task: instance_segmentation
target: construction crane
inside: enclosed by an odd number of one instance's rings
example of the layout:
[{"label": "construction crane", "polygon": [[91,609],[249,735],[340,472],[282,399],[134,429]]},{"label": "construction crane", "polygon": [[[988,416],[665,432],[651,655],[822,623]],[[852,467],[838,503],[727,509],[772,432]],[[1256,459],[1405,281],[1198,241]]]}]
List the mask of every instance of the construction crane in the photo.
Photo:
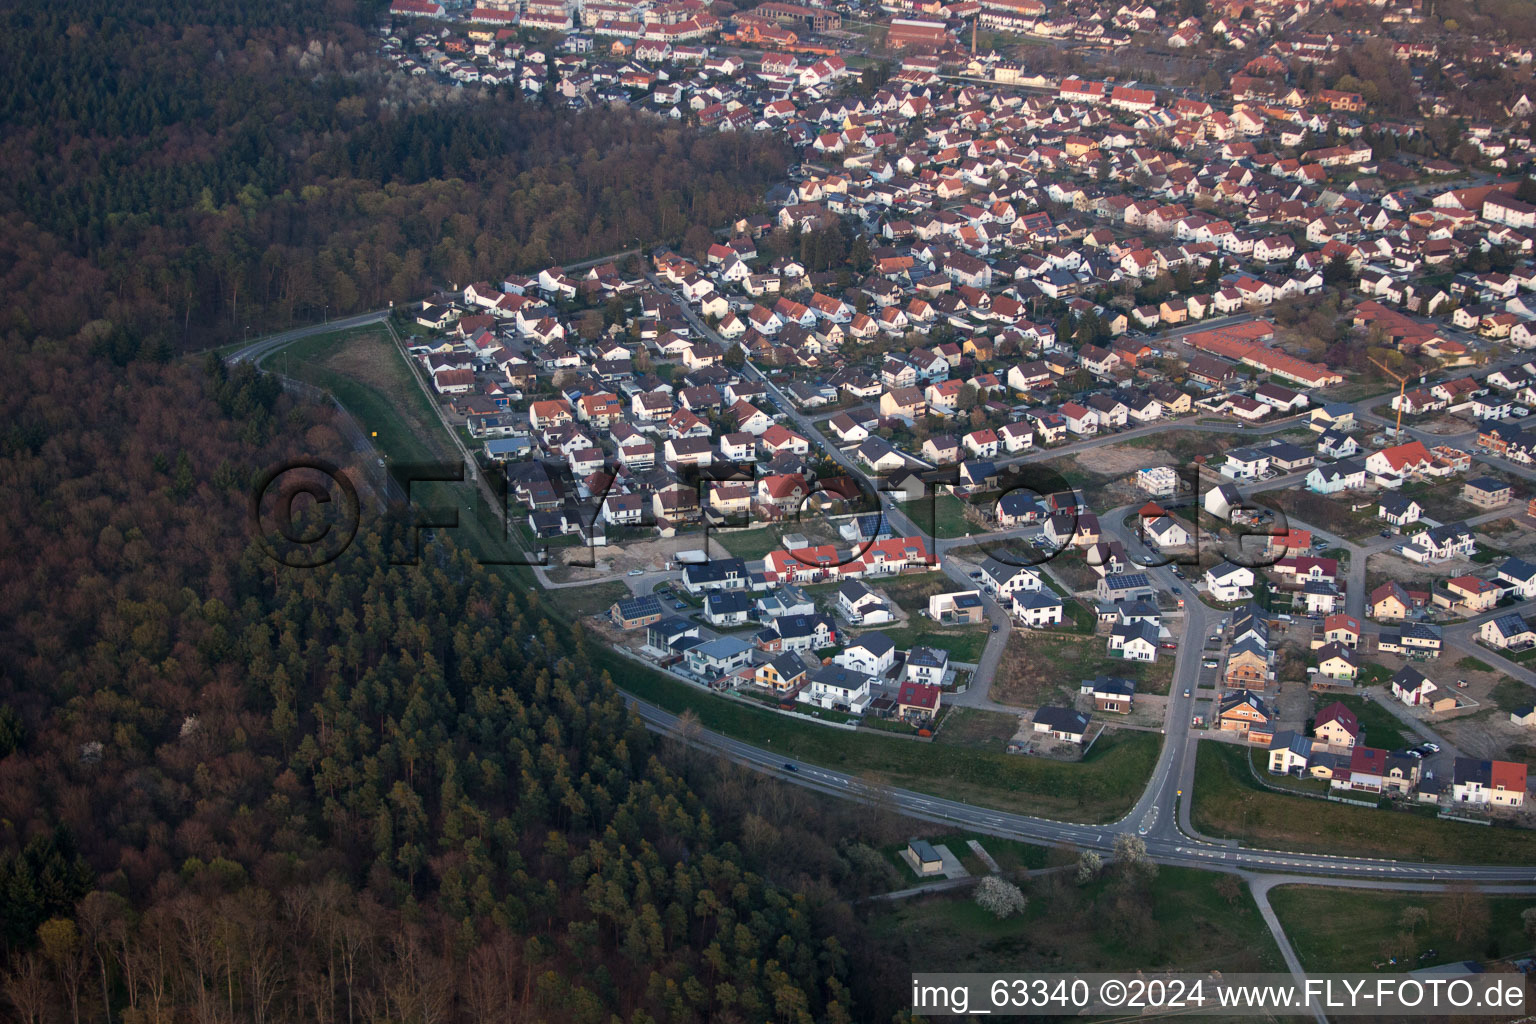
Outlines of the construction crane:
[{"label": "construction crane", "polygon": [[1397,420],[1394,435],[1394,440],[1401,441],[1402,436],[1401,429],[1406,384],[1410,377],[1396,372],[1391,369],[1384,363],[1374,357],[1368,357],[1369,361],[1374,364],[1386,374],[1399,382],[1400,386],[1399,397],[1397,404]]}]

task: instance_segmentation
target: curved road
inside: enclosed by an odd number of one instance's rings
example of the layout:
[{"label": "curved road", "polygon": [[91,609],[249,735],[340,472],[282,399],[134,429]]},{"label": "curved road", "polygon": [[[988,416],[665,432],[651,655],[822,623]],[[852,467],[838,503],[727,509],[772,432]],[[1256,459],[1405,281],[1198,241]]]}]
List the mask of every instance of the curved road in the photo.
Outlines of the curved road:
[{"label": "curved road", "polygon": [[259,338],[226,356],[226,361],[233,364],[245,361],[259,363],[266,356],[304,337],[362,326],[386,320],[392,311],[389,307],[378,310],[301,327]]},{"label": "curved road", "polygon": [[[1063,844],[1104,851],[1111,850],[1116,836],[1128,830],[1122,825],[1090,825],[1062,822],[981,807],[896,787],[873,790],[858,778],[836,770],[786,759],[775,752],[706,730],[689,727],[685,739],[734,762],[778,777],[806,788],[868,804],[889,800],[908,816],[1006,838],[1045,844]],[[1229,870],[1241,869],[1267,873],[1317,874],[1431,883],[1457,881],[1528,884],[1536,882],[1536,866],[1482,866],[1435,864],[1250,849],[1186,836],[1168,820],[1144,838],[1150,855],[1161,863]],[[628,700],[650,729],[666,733],[678,733],[678,716],[637,698]]]}]

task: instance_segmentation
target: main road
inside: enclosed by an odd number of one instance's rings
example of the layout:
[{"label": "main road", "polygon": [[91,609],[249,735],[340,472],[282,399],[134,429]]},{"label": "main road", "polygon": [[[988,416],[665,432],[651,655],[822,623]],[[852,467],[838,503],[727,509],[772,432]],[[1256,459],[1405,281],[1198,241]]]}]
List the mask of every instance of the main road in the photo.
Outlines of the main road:
[{"label": "main road", "polygon": [[393,311],[389,308],[381,309],[295,328],[262,337],[225,356],[226,362],[233,364],[247,361],[259,364],[264,357],[304,337],[368,325],[386,320]]},{"label": "main road", "polygon": [[[890,803],[900,814],[985,834],[1034,843],[1111,851],[1117,835],[1139,830],[1126,822],[1098,826],[1058,821],[978,806],[897,787],[871,787],[857,777],[830,768],[800,763],[773,751],[696,727],[682,728],[676,715],[636,698],[628,700],[650,729],[675,735],[734,762],[809,789],[865,803]],[[1161,863],[1228,870],[1313,874],[1421,882],[1536,883],[1536,866],[1452,865],[1250,849],[1188,836],[1160,814],[1158,824],[1144,838],[1150,855]]]}]

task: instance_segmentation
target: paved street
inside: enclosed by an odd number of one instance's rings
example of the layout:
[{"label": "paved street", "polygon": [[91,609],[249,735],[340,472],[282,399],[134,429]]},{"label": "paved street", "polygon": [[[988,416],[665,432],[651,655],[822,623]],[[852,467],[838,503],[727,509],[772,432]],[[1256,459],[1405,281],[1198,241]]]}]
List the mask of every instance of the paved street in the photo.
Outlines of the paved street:
[{"label": "paved street", "polygon": [[[1122,823],[1098,826],[1063,822],[982,807],[895,787],[872,790],[859,778],[836,770],[797,762],[775,752],[706,730],[690,729],[691,742],[733,761],[809,789],[865,803],[888,802],[907,816],[1000,837],[1045,844],[1063,844],[1109,852],[1118,833],[1136,830],[1125,822],[1139,820],[1135,811]],[[1145,839],[1151,857],[1161,863],[1217,869],[1244,869],[1252,871],[1441,883],[1460,881],[1521,884],[1536,883],[1536,866],[1454,865],[1271,851],[1194,838],[1181,828],[1160,823]],[[627,699],[650,728],[667,733],[677,732],[677,715],[632,697]]]}]

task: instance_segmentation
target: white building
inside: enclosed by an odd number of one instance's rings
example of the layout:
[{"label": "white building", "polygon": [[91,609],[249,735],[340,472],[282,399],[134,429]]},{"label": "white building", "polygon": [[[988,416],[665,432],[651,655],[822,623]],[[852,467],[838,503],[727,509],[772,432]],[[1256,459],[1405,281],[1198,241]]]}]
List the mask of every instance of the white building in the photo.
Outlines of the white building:
[{"label": "white building", "polygon": [[1153,496],[1168,496],[1174,494],[1177,488],[1178,478],[1176,471],[1170,466],[1159,466],[1138,470],[1137,485],[1143,491]]},{"label": "white building", "polygon": [[1206,571],[1205,578],[1209,594],[1213,599],[1224,602],[1238,601],[1252,596],[1251,588],[1256,580],[1251,568],[1224,562]]},{"label": "white building", "polygon": [[834,665],[821,668],[811,674],[809,684],[799,692],[798,700],[828,709],[844,704],[851,713],[861,714],[870,700],[870,676]]}]

